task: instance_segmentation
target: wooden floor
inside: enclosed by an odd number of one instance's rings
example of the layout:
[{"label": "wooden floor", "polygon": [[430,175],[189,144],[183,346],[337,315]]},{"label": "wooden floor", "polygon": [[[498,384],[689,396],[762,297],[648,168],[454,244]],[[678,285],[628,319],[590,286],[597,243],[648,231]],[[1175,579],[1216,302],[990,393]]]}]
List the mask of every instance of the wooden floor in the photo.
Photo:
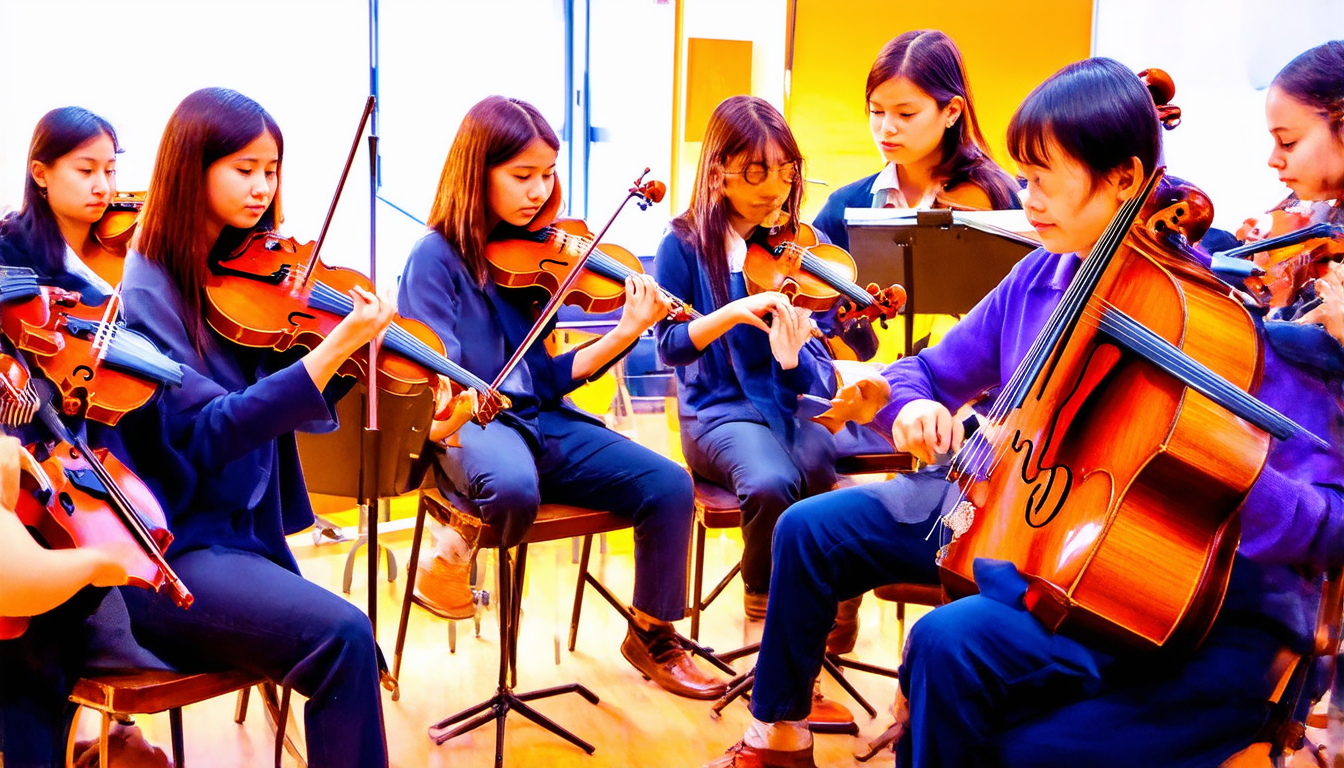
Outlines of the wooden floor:
[{"label": "wooden floor", "polygon": [[[515,766],[581,767],[620,766],[700,766],[739,740],[750,718],[745,703],[733,703],[718,720],[710,715],[710,703],[674,697],[641,677],[618,653],[625,626],[619,615],[589,589],[575,653],[564,650],[577,572],[570,541],[531,547],[520,646],[519,691],[579,681],[602,698],[596,707],[573,695],[540,702],[536,708],[597,746],[592,757],[516,715],[507,720],[505,762]],[[498,656],[498,629],[493,609],[483,611],[480,638],[475,637],[471,620],[457,623],[457,653],[448,652],[448,622],[413,608],[401,675],[401,700],[394,702],[384,693],[384,712],[392,766],[492,767],[495,735],[491,725],[436,747],[426,729],[440,718],[483,700],[495,691]],[[234,696],[190,706],[184,713],[187,766],[199,768],[269,765],[273,735],[259,706],[253,706],[244,725],[233,724]],[[855,712],[862,736],[819,735],[815,743],[819,766],[859,766],[852,755],[889,724],[896,681],[850,671],[849,676],[879,712],[871,719],[850,701],[845,702]],[[394,582],[379,579],[377,636],[391,662],[411,537],[405,519],[414,514],[414,496],[393,500],[391,532],[381,538],[395,553],[399,571]],[[741,581],[737,580],[704,617],[702,640],[723,650],[759,639],[761,623],[743,621]],[[856,657],[892,668],[898,663],[895,608],[868,597],[861,611],[862,626]],[[339,593],[350,542],[315,545],[309,533],[290,538],[305,577]],[[633,575],[632,538],[628,531],[608,535],[606,554],[594,554],[593,572],[619,596],[629,599]],[[740,537],[712,531],[706,561],[707,581],[717,580],[741,555]],[[660,415],[642,418],[642,442],[674,454]],[[152,742],[167,747],[170,738],[167,715],[138,718]],[[367,560],[360,550],[350,600],[358,606],[367,607]],[[826,679],[822,690],[844,702],[843,691]],[[341,525],[354,525],[355,514],[351,511],[333,515]],[[889,754],[868,764],[891,765]],[[755,660],[751,656],[737,665],[743,669]],[[297,695],[295,709],[302,721]]]},{"label": "wooden floor", "polygon": [[[710,704],[673,696],[645,680],[618,654],[625,622],[590,589],[574,654],[564,649],[577,569],[569,542],[556,542],[531,548],[520,647],[519,690],[530,690],[578,680],[602,698],[596,707],[573,695],[540,702],[536,708],[597,746],[591,757],[518,716],[509,717],[504,760],[514,765],[585,766],[699,766],[738,740],[750,717],[745,703],[732,704],[718,721],[710,715]],[[459,622],[457,653],[448,652],[448,623],[415,607],[412,612],[401,677],[401,701],[383,695],[392,766],[493,766],[494,730],[490,725],[437,747],[425,729],[444,716],[492,695],[497,675],[498,630],[494,610],[484,611],[480,638],[475,638],[472,621]],[[273,733],[255,704],[243,726],[232,723],[234,697],[223,697],[185,710],[187,764],[194,768],[268,765]],[[820,766],[858,766],[851,753],[888,726],[896,681],[850,672],[849,676],[880,712],[875,720],[850,703],[862,732],[860,737],[818,735],[816,750]],[[743,622],[739,581],[706,614],[701,637],[721,650],[759,639],[760,622]],[[861,611],[863,626],[855,656],[886,666],[897,664],[895,610],[870,598]],[[378,637],[391,660],[410,538],[403,530],[386,537],[402,569],[393,584],[380,579]],[[349,543],[313,546],[310,535],[291,540],[306,577],[338,592]],[[594,572],[619,595],[630,595],[633,568],[632,541],[628,532],[608,536],[608,553],[594,556]],[[710,539],[706,570],[725,573],[740,553],[740,540],[729,535]],[[167,715],[138,718],[151,741],[166,748],[169,738]],[[350,600],[366,607],[366,562],[361,549]],[[827,680],[823,689],[842,701],[845,694]]]}]

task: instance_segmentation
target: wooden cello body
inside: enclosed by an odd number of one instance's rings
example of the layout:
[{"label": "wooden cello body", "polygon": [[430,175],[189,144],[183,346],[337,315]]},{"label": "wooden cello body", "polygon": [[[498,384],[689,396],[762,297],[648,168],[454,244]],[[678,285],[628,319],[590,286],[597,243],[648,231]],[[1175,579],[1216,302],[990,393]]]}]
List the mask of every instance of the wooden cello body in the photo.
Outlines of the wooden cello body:
[{"label": "wooden cello body", "polygon": [[[1112,648],[1189,650],[1203,639],[1222,603],[1239,538],[1237,510],[1265,464],[1271,436],[1152,361],[1151,355],[1203,365],[1245,396],[1259,388],[1262,360],[1259,332],[1251,316],[1211,272],[1173,247],[1167,236],[1189,224],[1190,207],[1178,201],[1164,206],[1150,185],[1141,198],[1148,201],[1108,254],[1093,250],[1032,352],[1002,396],[1012,401],[953,461],[966,498],[948,518],[955,536],[940,561],[944,582],[951,595],[974,593],[973,562],[981,557],[1012,561],[1028,583],[1026,607],[1050,628]],[[1155,337],[1179,350],[1174,356]]]}]

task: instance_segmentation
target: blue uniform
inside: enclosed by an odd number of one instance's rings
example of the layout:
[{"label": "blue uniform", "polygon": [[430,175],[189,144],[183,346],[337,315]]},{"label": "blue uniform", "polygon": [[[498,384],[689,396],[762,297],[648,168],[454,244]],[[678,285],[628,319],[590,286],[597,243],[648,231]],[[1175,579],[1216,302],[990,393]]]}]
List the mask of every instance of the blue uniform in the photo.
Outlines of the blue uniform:
[{"label": "blue uniform", "polygon": [[[685,616],[687,555],[694,506],[690,478],[678,465],[614,432],[570,404],[564,396],[585,382],[572,377],[575,350],[552,357],[538,340],[500,388],[514,405],[483,428],[469,423],[457,434],[458,445],[446,448],[440,463],[450,487],[474,501],[485,521],[502,529],[502,542],[508,547],[520,541],[534,520],[541,502],[561,503],[604,510],[633,519],[635,531],[635,607],[659,619],[672,622]],[[445,344],[448,357],[487,382],[495,378],[531,327],[532,292],[496,288],[492,280],[480,286],[457,251],[438,232],[429,232],[413,246],[401,280],[398,305],[401,315],[426,323]]]},{"label": "blue uniform", "polygon": [[[1025,583],[1011,564],[982,559],[974,564],[981,593],[935,610],[913,628],[900,683],[910,700],[911,724],[902,748],[913,766],[1032,765],[1215,765],[1250,743],[1266,716],[1273,683],[1264,675],[1282,647],[1301,651],[1310,648],[1322,569],[1344,562],[1344,452],[1344,417],[1337,380],[1319,370],[1291,363],[1270,332],[1264,355],[1261,400],[1336,446],[1326,450],[1300,437],[1273,442],[1265,467],[1241,506],[1242,537],[1226,599],[1207,640],[1187,661],[1161,666],[1114,656],[1049,631],[1021,604]],[[952,407],[1009,379],[1078,268],[1078,257],[1037,251],[1031,254],[938,345],[888,368],[893,402],[878,418],[888,424],[900,407],[914,399],[931,398]]]},{"label": "blue uniform", "polygon": [[[747,589],[759,593],[767,592],[770,582],[770,543],[776,522],[784,510],[801,498],[829,490],[835,483],[836,442],[825,428],[798,415],[800,396],[809,395],[830,399],[837,385],[829,356],[822,342],[812,338],[801,349],[797,367],[784,371],[771,354],[766,332],[739,324],[701,351],[690,341],[688,323],[664,319],[657,327],[659,353],[666,364],[677,368],[679,414],[683,451],[692,471],[734,492],[741,502],[744,544],[742,572]],[[716,308],[711,288],[694,247],[672,232],[663,237],[655,258],[655,277],[663,287],[708,312]],[[730,299],[745,297],[746,289],[741,272],[731,274]]]},{"label": "blue uniform", "polygon": [[305,718],[309,762],[316,766],[378,766],[388,764],[379,685],[379,658],[368,618],[347,601],[302,577],[284,536],[312,525],[313,515],[303,479],[293,431],[335,428],[333,402],[350,384],[335,379],[323,396],[299,360],[236,345],[210,330],[199,351],[183,325],[184,305],[178,288],[162,267],[133,252],[126,259],[122,293],[127,323],[185,367],[183,386],[165,389],[154,403],[122,420],[128,447],[163,507],[176,540],[166,555],[196,599],[190,611],[179,610],[167,597],[136,590],[125,592],[137,639],[181,669],[235,668],[259,673],[308,697]]},{"label": "blue uniform", "polygon": [[879,174],[875,173],[839,188],[830,194],[822,209],[813,221],[813,226],[825,234],[833,244],[848,250],[848,234],[844,216],[845,208],[867,208],[882,207],[886,197],[885,191],[875,195],[870,189]]},{"label": "blue uniform", "polygon": [[[134,641],[120,589],[86,587],[63,605],[31,620],[28,630],[20,637],[0,644],[0,753],[11,768],[62,766],[70,712],[68,698],[78,677],[96,671],[132,669],[162,669],[168,666]],[[133,466],[116,429],[94,421],[70,426],[84,431],[85,440],[94,448],[105,448],[128,466]],[[39,271],[39,282],[81,292],[95,303],[102,298],[100,291],[73,272],[49,275]],[[11,238],[0,239],[0,265],[36,267],[24,248]],[[44,427],[32,425],[12,431],[26,445],[49,437]],[[12,354],[6,339],[4,351]]]}]

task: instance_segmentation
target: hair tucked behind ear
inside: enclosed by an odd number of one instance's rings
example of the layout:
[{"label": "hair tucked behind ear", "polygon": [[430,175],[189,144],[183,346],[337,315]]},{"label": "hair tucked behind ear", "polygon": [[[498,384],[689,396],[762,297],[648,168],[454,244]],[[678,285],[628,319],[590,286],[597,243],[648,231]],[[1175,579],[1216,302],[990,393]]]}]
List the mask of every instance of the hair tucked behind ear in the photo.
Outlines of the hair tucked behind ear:
[{"label": "hair tucked behind ear", "polygon": [[1020,207],[1016,187],[1011,178],[993,161],[981,130],[961,55],[954,42],[943,32],[935,30],[918,30],[904,33],[888,42],[879,53],[871,68],[867,79],[865,100],[883,83],[901,76],[934,99],[941,111],[957,96],[963,100],[964,108],[959,119],[943,133],[940,162],[932,172],[949,190],[967,181],[985,191],[995,209]]},{"label": "hair tucked behind ear", "polygon": [[[277,169],[277,181],[283,164],[284,140],[274,119],[255,101],[235,91],[222,88],[205,88],[188,95],[173,112],[164,130],[151,177],[148,194],[132,246],[146,258],[163,266],[180,290],[187,312],[183,320],[199,349],[206,330],[202,310],[202,293],[208,270],[207,258],[213,246],[241,239],[242,231],[225,229],[217,243],[207,242],[207,170],[218,160],[239,151],[266,132],[275,140],[281,162]],[[279,187],[256,229],[271,229],[282,218]]]},{"label": "hair tucked behind ear", "polygon": [[[513,159],[538,138],[557,152],[561,144],[554,131],[534,106],[520,100],[498,96],[490,96],[473,106],[463,120],[444,163],[427,225],[442,235],[461,255],[479,284],[484,285],[489,278],[485,247],[489,235],[486,205],[489,170]],[[557,179],[551,196],[534,219],[549,222],[554,216],[560,202],[561,190]]]},{"label": "hair tucked behind ear", "polygon": [[26,176],[21,207],[18,211],[0,220],[0,236],[11,245],[14,259],[24,261],[10,266],[27,266],[48,277],[64,272],[66,245],[53,212],[42,188],[38,184],[31,171],[34,161],[49,166],[87,142],[102,135],[110,137],[116,153],[122,152],[114,128],[104,119],[84,108],[71,106],[51,110],[44,115],[35,126],[25,167]]}]

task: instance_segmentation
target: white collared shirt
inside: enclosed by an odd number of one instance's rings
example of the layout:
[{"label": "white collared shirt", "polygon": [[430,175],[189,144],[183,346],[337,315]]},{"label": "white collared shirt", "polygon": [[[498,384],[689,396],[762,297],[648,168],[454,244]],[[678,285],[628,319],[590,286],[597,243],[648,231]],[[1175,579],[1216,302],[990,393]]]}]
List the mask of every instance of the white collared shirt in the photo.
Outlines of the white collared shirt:
[{"label": "white collared shirt", "polygon": [[877,202],[873,203],[876,207],[913,208],[929,208],[934,207],[937,195],[942,191],[942,184],[937,184],[930,188],[916,206],[909,205],[900,187],[896,164],[890,161],[875,178],[870,190],[875,197],[882,192],[886,192],[885,206]]},{"label": "white collared shirt", "polygon": [[729,263],[730,273],[739,273],[743,271],[748,246],[744,238],[733,229],[729,227],[726,237],[726,251]]}]

